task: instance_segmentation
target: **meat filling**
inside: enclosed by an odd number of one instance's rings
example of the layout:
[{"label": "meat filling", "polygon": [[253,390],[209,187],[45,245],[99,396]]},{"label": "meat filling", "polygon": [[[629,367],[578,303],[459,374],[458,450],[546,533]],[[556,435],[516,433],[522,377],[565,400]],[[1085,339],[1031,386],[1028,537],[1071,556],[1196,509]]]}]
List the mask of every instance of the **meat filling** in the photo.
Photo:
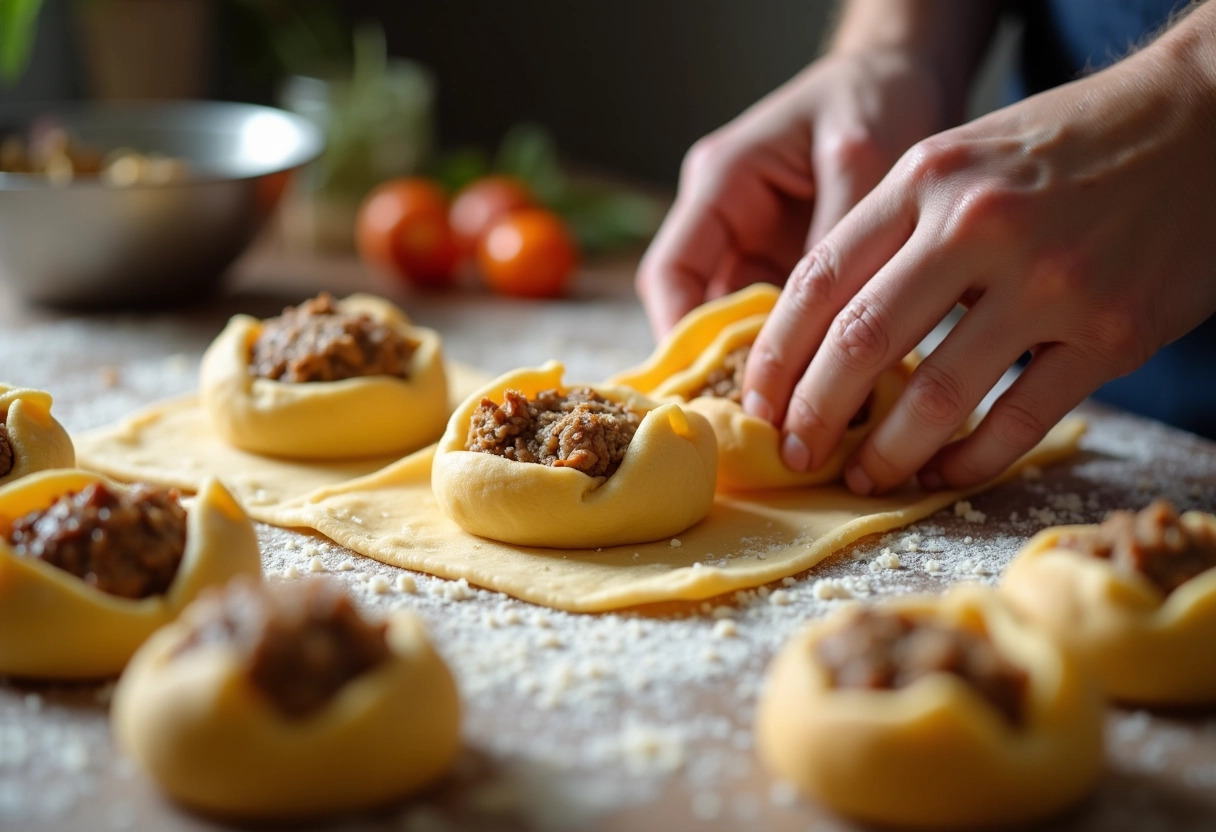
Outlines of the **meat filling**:
[{"label": "meat filling", "polygon": [[362,618],[349,597],[327,580],[307,580],[267,587],[248,579],[237,579],[221,591],[206,594],[191,615],[192,629],[174,654],[178,656],[202,645],[229,644],[237,651],[250,680],[285,717],[299,720],[322,709],[345,684],[382,663],[389,654],[385,623],[370,623]]},{"label": "meat filling", "polygon": [[300,383],[337,380],[378,375],[408,378],[410,361],[419,344],[392,327],[377,321],[365,314],[353,315],[340,312],[332,296],[324,293],[295,307],[287,307],[281,316],[264,321],[252,348],[250,370],[254,376],[283,382]]},{"label": "meat filling", "polygon": [[466,446],[467,450],[493,454],[522,462],[574,468],[593,477],[609,477],[620,467],[629,445],[644,415],[632,408],[607,399],[586,387],[563,394],[554,389],[541,392],[530,400],[517,390],[505,390],[503,403],[499,405],[489,399],[483,399],[472,416]]},{"label": "meat filling", "polygon": [[[729,399],[737,404],[742,404],[742,391],[746,365],[751,348],[749,343],[733,350],[726,355],[722,364],[708,374],[702,387],[690,394],[688,398],[712,397]],[[872,394],[862,405],[849,422],[848,427],[853,428],[868,421],[872,398]]]},{"label": "meat filling", "polygon": [[15,465],[15,454],[5,425],[0,422],[0,477],[7,476],[13,469]]},{"label": "meat filling", "polygon": [[125,598],[137,599],[165,593],[175,578],[185,551],[187,516],[176,491],[141,485],[119,491],[99,482],[59,498],[48,508],[30,513],[12,523],[5,535],[17,555],[39,558],[78,577],[102,592]]},{"label": "meat filling", "polygon": [[966,681],[1013,725],[1021,724],[1027,680],[1026,673],[1005,659],[987,639],[979,635],[930,620],[919,620],[903,614],[860,609],[846,625],[822,639],[816,646],[816,657],[829,674],[833,686],[839,688],[896,689],[904,687],[929,674],[950,673]]},{"label": "meat filling", "polygon": [[1216,566],[1216,534],[1209,524],[1186,523],[1168,501],[1158,499],[1138,513],[1127,511],[1116,511],[1093,531],[1062,536],[1058,544],[1062,547],[1108,560],[1118,569],[1126,573],[1138,573],[1146,577],[1167,595],[1192,578]]}]

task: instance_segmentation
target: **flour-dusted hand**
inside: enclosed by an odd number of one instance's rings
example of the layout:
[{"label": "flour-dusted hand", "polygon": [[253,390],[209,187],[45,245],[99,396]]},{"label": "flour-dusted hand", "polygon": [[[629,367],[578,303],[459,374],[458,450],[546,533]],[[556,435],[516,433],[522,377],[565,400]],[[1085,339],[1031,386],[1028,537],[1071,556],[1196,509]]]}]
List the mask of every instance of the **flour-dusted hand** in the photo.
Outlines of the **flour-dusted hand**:
[{"label": "flour-dusted hand", "polygon": [[[902,357],[961,300],[970,309],[942,344],[919,367],[893,411],[855,453],[845,480],[859,494],[891,489],[919,470],[923,485],[965,487],[995,475],[1037,442],[1056,421],[1099,385],[1140,365],[1157,349],[1195,327],[1216,310],[1216,3],[1209,1],[1149,47],[1104,71],[917,143],[870,194],[802,259],[751,352],[745,383],[744,408],[783,427],[783,458],[793,469],[812,467],[831,452],[879,373]],[[1034,358],[970,436],[954,442],[952,436],[1001,375],[1027,350]]]},{"label": "flour-dusted hand", "polygon": [[684,160],[676,202],[642,262],[636,284],[657,338],[665,334],[681,316],[705,301],[761,280],[780,286],[809,245],[818,241],[877,183],[908,146],[956,121],[962,106],[962,87],[948,79],[965,76],[993,19],[990,4],[950,0],[924,9],[914,0],[865,0],[850,4],[830,53],[727,125],[697,142]]}]

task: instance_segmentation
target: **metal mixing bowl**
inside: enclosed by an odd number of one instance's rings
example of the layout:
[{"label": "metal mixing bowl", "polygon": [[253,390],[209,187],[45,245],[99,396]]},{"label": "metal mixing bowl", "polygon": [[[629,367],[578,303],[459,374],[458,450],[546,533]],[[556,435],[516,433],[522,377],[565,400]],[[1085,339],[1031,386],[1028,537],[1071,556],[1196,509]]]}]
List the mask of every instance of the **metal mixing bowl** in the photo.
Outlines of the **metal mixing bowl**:
[{"label": "metal mixing bowl", "polygon": [[318,130],[303,118],[271,108],[237,103],[203,102],[169,102],[132,104],[48,105],[0,113],[0,135],[23,134],[35,119],[51,118],[72,137],[103,152],[125,147],[187,160],[189,174],[183,181],[157,185],[109,186],[96,177],[56,186],[40,175],[0,173],[0,278],[21,295],[37,302],[78,306],[118,306],[187,303],[216,284],[223,271],[248,244],[280,197],[292,172],[318,156],[324,144]]}]

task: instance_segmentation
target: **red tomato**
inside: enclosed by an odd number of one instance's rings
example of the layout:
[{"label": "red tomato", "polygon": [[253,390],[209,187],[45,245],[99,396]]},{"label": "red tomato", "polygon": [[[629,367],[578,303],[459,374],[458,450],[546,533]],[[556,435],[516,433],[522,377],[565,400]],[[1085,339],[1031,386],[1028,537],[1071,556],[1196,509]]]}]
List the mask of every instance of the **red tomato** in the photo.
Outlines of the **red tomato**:
[{"label": "red tomato", "polygon": [[408,282],[431,287],[448,285],[452,282],[458,257],[458,250],[448,219],[446,194],[436,183],[421,178],[401,178],[385,182],[370,193],[361,206],[357,220],[356,234],[358,249],[365,262],[389,271]]},{"label": "red tomato", "polygon": [[494,290],[504,294],[533,298],[557,297],[565,292],[577,259],[576,242],[564,222],[556,215],[544,209],[532,208],[513,212],[502,218],[489,229],[478,246],[478,262],[487,284]]},{"label": "red tomato", "polygon": [[473,255],[481,238],[495,222],[510,212],[533,206],[534,202],[528,188],[520,181],[508,176],[488,176],[476,180],[460,191],[453,200],[449,213],[449,219],[462,255],[469,256]]}]

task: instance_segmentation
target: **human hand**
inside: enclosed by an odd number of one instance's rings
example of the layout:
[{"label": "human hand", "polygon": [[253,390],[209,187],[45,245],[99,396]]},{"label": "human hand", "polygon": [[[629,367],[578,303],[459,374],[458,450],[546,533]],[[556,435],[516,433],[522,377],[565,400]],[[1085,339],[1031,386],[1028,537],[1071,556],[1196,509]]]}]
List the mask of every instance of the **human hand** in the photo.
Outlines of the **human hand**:
[{"label": "human hand", "polygon": [[[897,404],[847,463],[845,481],[854,492],[868,494],[893,488],[918,470],[925,487],[970,487],[997,474],[1043,437],[1048,428],[1099,385],[1140,365],[1159,347],[1185,333],[1216,311],[1216,128],[1216,4],[1208,4],[1152,47],[1102,72],[916,144],[877,187],[799,263],[751,352],[744,387],[744,408],[782,427],[784,460],[794,469],[814,468],[830,454],[879,373],[899,360],[960,301],[970,308],[943,343],[919,366]],[[968,438],[950,441],[965,419],[1005,371],[1027,350],[1033,359]]]},{"label": "human hand", "polygon": [[705,301],[761,280],[781,286],[797,260],[866,194],[910,145],[944,126],[946,105],[930,70],[906,52],[896,49],[828,55],[722,128],[700,140],[687,154],[681,173],[677,199],[639,267],[636,284],[657,339],[662,337],[684,314]]}]

